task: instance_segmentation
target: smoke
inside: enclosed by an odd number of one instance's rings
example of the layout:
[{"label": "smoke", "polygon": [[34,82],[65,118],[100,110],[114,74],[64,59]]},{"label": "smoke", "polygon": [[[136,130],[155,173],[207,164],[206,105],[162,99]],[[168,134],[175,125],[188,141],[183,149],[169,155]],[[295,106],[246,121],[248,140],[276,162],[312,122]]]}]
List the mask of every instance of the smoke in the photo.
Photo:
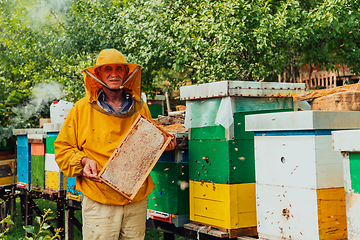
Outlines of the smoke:
[{"label": "smoke", "polygon": [[49,107],[48,102],[55,99],[58,99],[64,96],[62,85],[56,82],[52,82],[48,83],[41,83],[37,85],[33,88],[32,94],[29,102],[22,106],[15,107],[13,110],[16,116],[13,120],[14,124],[26,122],[28,120],[37,113],[41,111],[45,107]]},{"label": "smoke", "polygon": [[39,0],[33,5],[28,6],[28,11],[27,15],[29,22],[30,27],[37,28],[41,28],[45,25],[49,24],[53,24],[49,19],[53,19],[57,21],[58,22],[62,20],[63,12],[71,5],[70,1],[64,0]]}]

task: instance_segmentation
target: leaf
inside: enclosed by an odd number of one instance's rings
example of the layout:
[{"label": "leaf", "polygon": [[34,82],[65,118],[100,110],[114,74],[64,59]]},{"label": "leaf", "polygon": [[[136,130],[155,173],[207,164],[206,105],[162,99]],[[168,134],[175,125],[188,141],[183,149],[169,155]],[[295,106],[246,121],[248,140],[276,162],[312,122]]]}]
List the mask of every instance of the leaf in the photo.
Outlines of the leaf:
[{"label": "leaf", "polygon": [[2,138],[1,141],[3,146],[6,147],[7,143],[7,140],[4,138]]},{"label": "leaf", "polygon": [[42,229],[47,229],[51,227],[50,225],[45,222],[42,226]]},{"label": "leaf", "polygon": [[30,225],[26,225],[28,226],[23,226],[23,229],[27,232],[31,234],[35,234],[35,231],[34,226]]},{"label": "leaf", "polygon": [[41,217],[40,216],[36,216],[36,218],[35,218],[37,223],[40,225],[41,223]]}]

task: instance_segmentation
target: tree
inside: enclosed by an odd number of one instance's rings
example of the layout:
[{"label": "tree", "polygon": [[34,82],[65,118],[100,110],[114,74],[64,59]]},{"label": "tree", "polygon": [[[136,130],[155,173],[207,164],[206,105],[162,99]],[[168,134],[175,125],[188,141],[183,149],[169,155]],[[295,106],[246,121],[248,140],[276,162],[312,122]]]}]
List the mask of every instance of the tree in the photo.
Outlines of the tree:
[{"label": "tree", "polygon": [[[165,79],[169,82],[166,91],[180,87],[189,78],[193,84],[226,80],[277,81],[278,75],[287,74],[288,80],[294,82],[304,64],[324,66],[328,69],[336,69],[340,63],[346,64],[355,74],[359,74],[359,31],[357,26],[359,21],[359,1],[343,0],[300,1],[292,0],[282,1],[270,0],[266,1],[226,0],[137,0],[101,0],[96,1],[76,0],[53,1],[47,0],[28,0],[18,1],[2,0],[0,4],[0,96],[0,118],[2,128],[8,126],[14,117],[13,106],[28,102],[35,87],[40,83],[57,81],[63,85],[64,99],[74,102],[85,94],[81,70],[95,64],[97,54],[104,48],[116,48],[123,52],[129,61],[142,65],[143,91],[150,93],[157,89],[157,83]],[[33,125],[31,118],[23,124]]]}]

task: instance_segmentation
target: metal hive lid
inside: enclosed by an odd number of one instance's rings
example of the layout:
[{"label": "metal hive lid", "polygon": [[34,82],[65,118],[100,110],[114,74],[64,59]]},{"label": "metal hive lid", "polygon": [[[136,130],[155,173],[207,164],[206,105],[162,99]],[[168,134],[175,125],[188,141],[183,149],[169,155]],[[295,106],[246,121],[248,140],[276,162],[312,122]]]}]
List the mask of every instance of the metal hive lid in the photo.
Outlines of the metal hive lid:
[{"label": "metal hive lid", "polygon": [[257,132],[272,131],[287,131],[310,130],[324,130],[347,129],[356,129],[360,128],[360,111],[296,111],[294,112],[271,113],[248,115],[245,118],[245,131],[253,131]]},{"label": "metal hive lid", "polygon": [[292,95],[300,93],[305,91],[305,83],[289,83],[267,82],[234,81],[220,81],[222,82],[217,82],[202,84],[180,87],[180,100],[190,100],[206,98],[223,97],[229,96],[246,97],[291,97]]}]

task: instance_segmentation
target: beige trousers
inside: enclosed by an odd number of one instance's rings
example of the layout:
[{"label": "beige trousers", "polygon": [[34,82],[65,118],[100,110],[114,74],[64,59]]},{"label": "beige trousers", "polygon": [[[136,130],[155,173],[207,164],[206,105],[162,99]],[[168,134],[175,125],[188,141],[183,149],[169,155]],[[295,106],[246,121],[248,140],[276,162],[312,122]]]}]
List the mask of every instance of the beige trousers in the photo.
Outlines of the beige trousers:
[{"label": "beige trousers", "polygon": [[143,240],[145,236],[146,222],[146,215],[148,200],[147,198],[138,202],[128,204],[123,206],[105,205],[92,200],[84,195],[82,204],[83,234],[83,240]]}]

